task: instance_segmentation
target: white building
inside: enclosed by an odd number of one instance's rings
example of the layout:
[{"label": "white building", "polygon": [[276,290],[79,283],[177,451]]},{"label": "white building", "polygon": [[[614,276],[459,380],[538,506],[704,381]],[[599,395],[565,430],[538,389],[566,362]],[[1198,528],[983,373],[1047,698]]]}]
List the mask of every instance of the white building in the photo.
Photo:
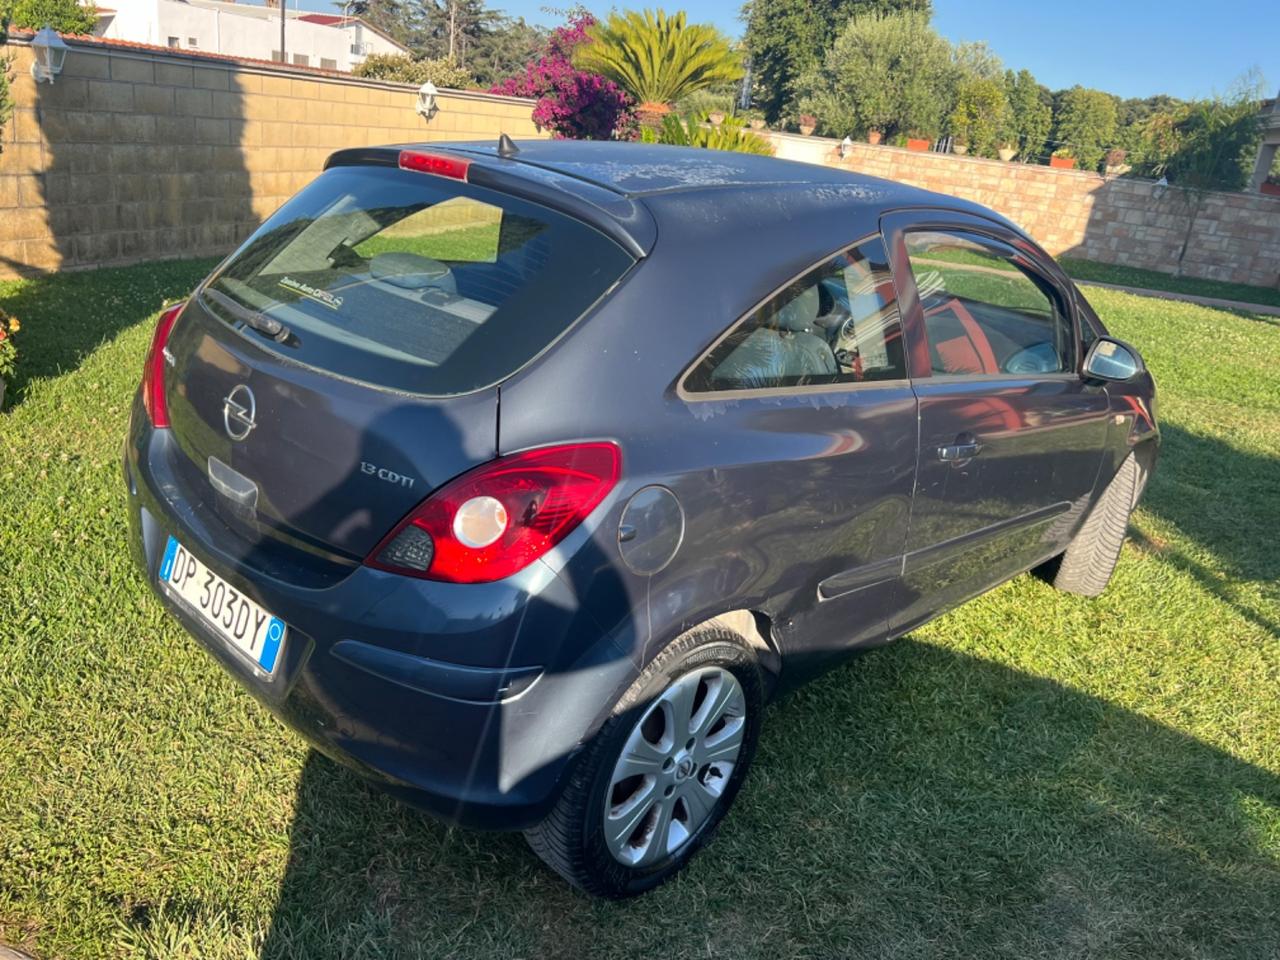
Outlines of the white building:
[{"label": "white building", "polygon": [[292,64],[349,72],[370,54],[406,54],[409,50],[357,18],[287,9],[283,55],[281,51],[280,8],[221,0],[104,0],[111,8],[99,7],[96,34],[106,38],[262,60],[286,61]]}]

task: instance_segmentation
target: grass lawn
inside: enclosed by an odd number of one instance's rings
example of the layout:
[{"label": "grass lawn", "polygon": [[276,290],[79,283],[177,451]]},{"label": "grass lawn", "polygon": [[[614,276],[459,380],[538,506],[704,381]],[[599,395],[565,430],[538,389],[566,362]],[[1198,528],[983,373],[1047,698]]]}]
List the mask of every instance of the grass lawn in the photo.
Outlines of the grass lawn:
[{"label": "grass lawn", "polygon": [[1280,954],[1280,325],[1258,318],[1098,290],[1088,295],[1114,332],[1140,346],[1160,382],[1166,447],[1110,590],[1095,602],[1064,595],[1023,576],[893,645],[859,658],[770,709],[756,766],[722,832],[684,876],[636,903],[602,904],[578,896],[540,865],[518,837],[451,831],[389,800],[309,750],[239,689],[161,610],[127,560],[119,454],[128,406],[160,300],[187,291],[210,265],[178,262],[0,285],[0,307],[23,318],[24,375],[0,424],[0,935],[45,957],[339,958],[470,957],[981,958],[985,957],[1270,958]]},{"label": "grass lawn", "polygon": [[1232,300],[1248,303],[1280,306],[1280,289],[1259,287],[1222,281],[1203,280],[1178,276],[1158,271],[1102,263],[1082,259],[1060,258],[1059,263],[1073,279],[1083,282],[1094,281],[1132,287]]}]

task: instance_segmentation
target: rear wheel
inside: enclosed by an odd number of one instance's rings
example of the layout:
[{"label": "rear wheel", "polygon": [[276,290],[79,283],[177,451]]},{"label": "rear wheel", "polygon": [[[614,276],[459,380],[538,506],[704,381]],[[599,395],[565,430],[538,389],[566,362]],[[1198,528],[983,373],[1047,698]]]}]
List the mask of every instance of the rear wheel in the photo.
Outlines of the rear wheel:
[{"label": "rear wheel", "polygon": [[1091,597],[1100,595],[1111,580],[1125,537],[1129,518],[1142,491],[1145,479],[1142,469],[1132,453],[1123,463],[1101,495],[1081,528],[1063,553],[1036,569],[1036,573],[1060,590]]},{"label": "rear wheel", "polygon": [[692,631],[671,644],[635,681],[579,761],[560,800],[545,821],[525,833],[533,850],[570,883],[588,892],[611,898],[630,897],[655,887],[680,870],[712,834],[739,790],[757,744],[764,691],[755,658],[742,638],[726,628],[713,626]]}]

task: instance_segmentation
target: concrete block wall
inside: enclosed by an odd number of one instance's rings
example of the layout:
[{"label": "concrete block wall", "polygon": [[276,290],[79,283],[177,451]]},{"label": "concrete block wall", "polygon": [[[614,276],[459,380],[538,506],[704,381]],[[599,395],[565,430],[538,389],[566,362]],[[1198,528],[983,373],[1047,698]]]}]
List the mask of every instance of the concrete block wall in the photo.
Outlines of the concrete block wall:
[{"label": "concrete block wall", "polygon": [[530,100],[448,90],[438,97],[439,110],[429,122],[415,113],[416,87],[294,69],[75,41],[54,84],[35,84],[30,74],[31,48],[11,42],[14,115],[0,136],[0,279],[60,270],[165,258],[225,254],[320,170],[327,155],[339,148],[397,142],[543,136],[532,122]]},{"label": "concrete block wall", "polygon": [[841,160],[838,140],[771,133],[778,157],[836,166],[972,200],[996,210],[1023,227],[1052,254],[1174,273],[1184,241],[1183,275],[1268,287],[1280,287],[1280,199],[1259,194],[1213,192],[1201,195],[1135,178],[1106,178],[1092,173],[950,155],[855,143]]}]

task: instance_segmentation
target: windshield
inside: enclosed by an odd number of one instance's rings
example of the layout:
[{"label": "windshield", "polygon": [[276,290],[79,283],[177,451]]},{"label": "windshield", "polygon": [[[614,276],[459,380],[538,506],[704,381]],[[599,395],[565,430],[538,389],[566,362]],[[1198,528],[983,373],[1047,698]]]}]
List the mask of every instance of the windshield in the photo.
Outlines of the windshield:
[{"label": "windshield", "polygon": [[461,393],[485,387],[510,375],[560,335],[621,277],[634,261],[625,251],[591,227],[547,208],[475,186],[415,172],[371,166],[329,169],[271,217],[209,282],[204,307],[281,354],[332,373],[402,391],[439,395]]}]

